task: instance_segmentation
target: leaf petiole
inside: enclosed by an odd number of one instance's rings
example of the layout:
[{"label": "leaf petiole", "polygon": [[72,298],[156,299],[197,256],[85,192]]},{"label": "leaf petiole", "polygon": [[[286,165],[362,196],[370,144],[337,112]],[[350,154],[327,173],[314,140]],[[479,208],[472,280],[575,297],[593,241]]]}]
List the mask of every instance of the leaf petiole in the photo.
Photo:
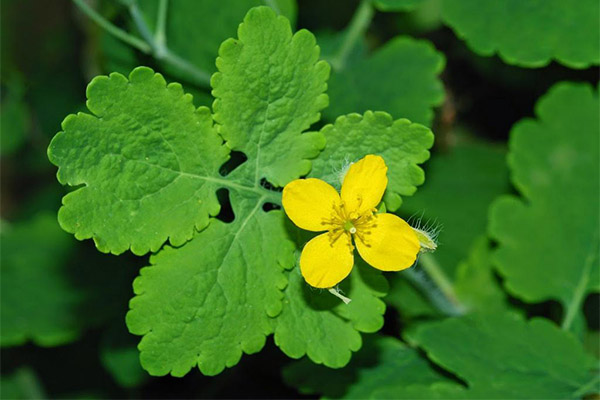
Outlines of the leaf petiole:
[{"label": "leaf petiole", "polygon": [[119,28],[107,20],[82,0],[73,0],[76,6],[87,16],[108,32],[119,39],[142,52],[146,54],[150,54],[152,50],[151,45]]},{"label": "leaf petiole", "polygon": [[362,0],[354,14],[346,31],[342,44],[334,56],[329,60],[334,70],[339,71],[344,69],[348,58],[358,39],[364,34],[371,22],[374,13],[374,9],[371,3],[371,0]]},{"label": "leaf petiole", "polygon": [[149,54],[159,60],[178,68],[186,73],[195,85],[204,88],[209,88],[211,74],[201,69],[184,59],[170,51],[166,45],[166,36],[165,31],[168,1],[164,0],[160,2],[157,20],[157,32],[153,35],[145,21],[135,1],[132,1],[129,6],[129,11],[132,18],[144,40],[142,40],[119,28],[106,19],[82,0],[73,0],[76,6],[87,16],[108,32],[114,36],[145,54]]}]

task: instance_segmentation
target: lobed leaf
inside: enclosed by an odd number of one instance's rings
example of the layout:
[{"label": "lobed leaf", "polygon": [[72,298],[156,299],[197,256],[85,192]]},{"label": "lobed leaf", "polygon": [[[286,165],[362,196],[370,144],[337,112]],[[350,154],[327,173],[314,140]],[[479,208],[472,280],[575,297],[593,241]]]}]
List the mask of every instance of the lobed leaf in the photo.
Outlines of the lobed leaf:
[{"label": "lobed leaf", "polygon": [[[303,393],[319,393],[328,397],[386,399],[411,398],[434,399],[549,398],[577,398],[594,392],[598,384],[593,368],[596,364],[572,335],[559,329],[546,319],[535,319],[527,322],[514,313],[497,312],[492,314],[477,314],[421,324],[411,336],[411,340],[423,348],[435,367],[415,350],[392,338],[374,336],[367,340],[364,347],[344,370],[333,370],[312,366],[305,360],[292,364],[284,370],[284,379]],[[452,379],[448,373],[441,373],[439,366],[459,379]]]},{"label": "lobed leaf", "polygon": [[287,238],[282,211],[263,212],[257,199],[242,199],[234,194],[236,219],[229,225],[216,220],[181,248],[166,247],[158,255],[151,257],[151,266],[143,268],[134,282],[135,297],[131,301],[126,320],[131,333],[144,336],[139,345],[142,366],[152,375],[184,376],[196,363],[205,375],[215,375],[238,362],[243,352],[250,354],[260,351],[265,343],[266,336],[272,332],[269,316],[274,317],[281,312],[283,295],[281,291],[287,284],[283,270],[293,264],[293,243]]},{"label": "lobed leaf", "polygon": [[512,129],[509,142],[510,148],[508,160],[513,182],[523,197],[507,196],[497,199],[490,211],[490,235],[500,243],[494,255],[494,262],[504,279],[506,290],[527,302],[538,302],[554,299],[560,301],[565,310],[564,325],[567,329],[579,311],[584,298],[588,293],[599,290],[598,246],[599,242],[598,222],[599,218],[598,201],[600,194],[599,155],[600,105],[597,92],[587,84],[559,83],[540,99],[536,107],[537,120],[528,119],[518,122]]},{"label": "lobed leaf", "polygon": [[572,335],[559,329],[547,319],[537,318],[527,322],[515,314],[501,312],[487,315],[474,315],[425,324],[418,329],[411,339],[420,345],[434,362],[465,380],[469,386],[466,398],[576,398],[594,391],[594,386],[588,386],[595,381],[594,360],[584,352],[583,348]]},{"label": "lobed leaf", "polygon": [[329,75],[329,65],[323,61],[319,61],[319,49],[313,36],[308,30],[301,30],[293,35],[288,21],[283,17],[278,17],[270,8],[260,7],[249,11],[238,30],[238,39],[227,39],[220,47],[217,62],[218,72],[213,75],[211,83],[216,100],[213,105],[214,115],[218,130],[231,149],[245,152],[249,160],[231,176],[251,184],[257,184],[263,177],[276,186],[283,186],[290,181],[308,173],[311,166],[309,159],[317,156],[324,145],[321,135],[315,132],[301,134],[313,123],[320,119],[320,111],[329,104],[325,92]]},{"label": "lobed leaf", "polygon": [[62,124],[63,130],[54,137],[48,149],[49,160],[59,167],[57,178],[64,185],[83,186],[65,196],[59,214],[60,225],[79,239],[93,238],[99,250],[119,254],[130,248],[137,255],[158,250],[168,237],[173,245],[180,245],[191,238],[195,229],[202,229],[207,225],[209,216],[217,214],[220,208],[215,192],[219,185],[218,168],[228,159],[228,151],[213,128],[209,110],[203,107],[195,109],[190,95],[185,95],[180,84],[167,84],[162,76],[145,67],[139,67],[132,71],[128,79],[118,73],[95,78],[87,88],[88,108],[93,114],[80,113],[68,116]]},{"label": "lobed leaf", "polygon": [[446,23],[452,27],[457,35],[466,40],[468,46],[477,53],[484,56],[490,56],[496,53],[507,63],[532,68],[542,67],[555,60],[571,68],[586,68],[600,63],[600,38],[597,34],[600,28],[599,18],[600,6],[597,0],[580,0],[574,8],[571,3],[560,0],[531,0],[527,1],[515,0],[481,2],[477,0],[444,0],[442,11],[442,17]]},{"label": "lobed leaf", "polygon": [[326,125],[321,131],[327,142],[326,146],[318,158],[314,160],[310,176],[322,179],[340,188],[344,165],[356,161],[368,154],[379,154],[387,161],[389,182],[384,199],[387,209],[393,211],[399,208],[402,202],[401,196],[409,196],[415,193],[417,185],[421,185],[424,181],[424,172],[418,165],[429,159],[429,149],[433,144],[433,135],[429,129],[422,125],[404,119],[394,120],[388,113],[367,111],[364,115],[354,114],[339,117],[334,124]]}]

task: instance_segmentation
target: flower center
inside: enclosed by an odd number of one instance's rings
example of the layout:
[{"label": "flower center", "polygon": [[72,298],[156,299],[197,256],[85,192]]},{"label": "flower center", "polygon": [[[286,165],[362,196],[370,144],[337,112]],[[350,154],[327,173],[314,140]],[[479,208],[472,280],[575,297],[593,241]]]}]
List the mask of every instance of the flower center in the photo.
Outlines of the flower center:
[{"label": "flower center", "polygon": [[356,227],[353,224],[351,220],[346,220],[343,226],[344,230],[352,234],[355,234],[357,231]]}]

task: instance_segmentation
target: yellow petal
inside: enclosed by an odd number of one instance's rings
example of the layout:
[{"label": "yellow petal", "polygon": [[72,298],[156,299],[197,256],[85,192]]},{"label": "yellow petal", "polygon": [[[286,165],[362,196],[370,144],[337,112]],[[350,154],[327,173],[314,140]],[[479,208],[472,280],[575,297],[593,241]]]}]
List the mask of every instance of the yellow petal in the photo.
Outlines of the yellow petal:
[{"label": "yellow petal", "polygon": [[374,215],[375,221],[375,225],[367,230],[367,232],[359,232],[355,237],[355,242],[359,253],[364,260],[372,266],[383,271],[398,271],[408,268],[413,265],[415,261],[420,248],[419,240],[409,224],[400,218],[392,214],[384,213]]},{"label": "yellow petal", "polygon": [[311,178],[295,180],[287,184],[284,188],[282,198],[283,207],[286,213],[295,225],[303,229],[317,232],[327,230],[332,227],[330,224],[325,223],[325,221],[331,219],[334,212],[334,207],[339,207],[341,202],[340,197],[335,188],[320,179]]},{"label": "yellow petal", "polygon": [[312,239],[305,245],[300,258],[300,268],[303,276],[307,283],[316,288],[331,288],[343,280],[350,272],[353,266],[354,260],[350,236],[347,234],[341,234],[333,244],[329,233],[324,233]]},{"label": "yellow petal", "polygon": [[388,182],[387,175],[387,167],[382,157],[374,155],[368,155],[357,162],[351,165],[343,181],[341,192],[341,197],[344,202],[347,213],[356,212],[359,216],[374,208],[379,204],[384,193]]}]

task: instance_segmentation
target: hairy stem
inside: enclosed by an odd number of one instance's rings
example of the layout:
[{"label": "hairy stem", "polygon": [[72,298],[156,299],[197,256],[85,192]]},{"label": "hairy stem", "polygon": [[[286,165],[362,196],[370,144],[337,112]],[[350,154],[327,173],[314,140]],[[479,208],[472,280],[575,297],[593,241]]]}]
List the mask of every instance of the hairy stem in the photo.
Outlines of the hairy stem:
[{"label": "hairy stem", "polygon": [[419,263],[422,267],[421,271],[413,269],[406,270],[402,273],[407,279],[421,290],[427,297],[430,302],[442,313],[451,316],[456,316],[463,315],[466,311],[465,307],[461,304],[456,295],[452,284],[439,265],[433,255],[429,254],[422,254],[419,259]]},{"label": "hairy stem", "polygon": [[131,46],[146,54],[150,54],[152,50],[151,45],[119,28],[107,20],[92,8],[83,0],[73,0],[74,4],[78,7],[80,11],[95,22],[109,33]]},{"label": "hairy stem", "polygon": [[342,44],[334,56],[330,60],[333,69],[339,71],[345,68],[348,56],[354,47],[357,41],[365,32],[370,24],[374,14],[374,10],[370,0],[362,0],[354,14],[346,31]]}]

